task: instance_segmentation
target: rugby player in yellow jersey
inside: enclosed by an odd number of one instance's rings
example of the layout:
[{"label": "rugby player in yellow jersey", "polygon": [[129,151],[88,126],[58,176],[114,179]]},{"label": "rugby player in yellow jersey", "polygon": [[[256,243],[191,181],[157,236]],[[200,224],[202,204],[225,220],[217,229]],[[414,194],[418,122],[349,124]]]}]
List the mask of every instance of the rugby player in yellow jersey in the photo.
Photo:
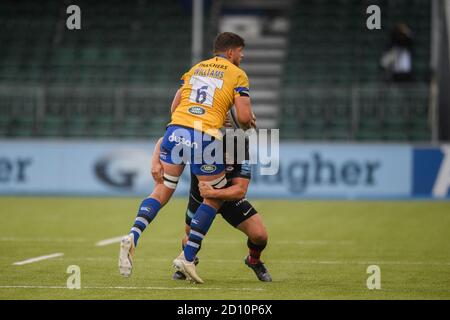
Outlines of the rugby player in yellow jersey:
[{"label": "rugby player in yellow jersey", "polygon": [[[244,233],[247,237],[248,256],[244,260],[245,264],[254,271],[258,279],[264,282],[268,282],[272,281],[271,276],[265,265],[260,259],[260,257],[268,242],[268,235],[261,216],[246,198],[246,194],[251,180],[251,166],[249,162],[249,138],[245,137],[243,143],[245,153],[244,157],[241,161],[238,156],[238,150],[242,145],[234,142],[234,150],[232,154],[226,150],[226,144],[223,144],[224,149],[223,151],[225,159],[228,159],[226,166],[227,187],[220,189],[214,189],[208,183],[200,183],[191,171],[191,183],[189,193],[189,199],[185,217],[185,235],[182,240],[182,248],[184,248],[189,237],[191,221],[193,214],[203,202],[203,198],[217,198],[225,201],[218,211],[222,216],[230,225]],[[151,172],[155,183],[163,184],[163,180],[162,167],[160,157],[159,148],[155,148],[152,158],[152,163]],[[185,275],[177,270],[173,275],[173,280],[186,280]],[[197,255],[193,263],[197,266],[199,259]],[[233,161],[230,160],[233,155]]]},{"label": "rugby player in yellow jersey", "polygon": [[[129,234],[121,240],[119,258],[119,273],[127,277],[131,275],[134,252],[141,234],[163,206],[167,203],[174,192],[186,164],[190,163],[191,171],[200,182],[207,183],[217,190],[227,185],[223,160],[221,135],[219,130],[225,122],[227,112],[234,103],[238,120],[244,128],[251,128],[255,122],[250,102],[248,77],[239,66],[243,56],[244,40],[237,34],[226,32],[218,35],[214,42],[214,57],[198,63],[182,76],[181,88],[176,93],[171,106],[172,117],[162,141],[158,144],[162,166],[164,183],[155,185],[153,192],[140,204],[137,216]],[[194,261],[197,252],[223,201],[218,199],[206,198],[196,211],[191,222],[188,240],[183,251],[173,262],[174,267],[194,283],[204,283],[196,273]]]}]

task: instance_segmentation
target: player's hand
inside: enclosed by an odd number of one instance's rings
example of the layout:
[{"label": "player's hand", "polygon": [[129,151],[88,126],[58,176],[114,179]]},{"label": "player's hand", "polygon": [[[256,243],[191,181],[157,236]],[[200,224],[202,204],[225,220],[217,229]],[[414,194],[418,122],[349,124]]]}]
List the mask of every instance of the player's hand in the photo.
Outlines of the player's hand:
[{"label": "player's hand", "polygon": [[233,128],[232,123],[231,123],[229,114],[227,114],[227,115],[224,122],[223,126],[226,128]]},{"label": "player's hand", "polygon": [[200,193],[203,198],[211,198],[213,193],[214,189],[211,185],[205,182],[200,181],[199,184],[199,189]]},{"label": "player's hand", "polygon": [[254,113],[252,111],[252,114],[251,127],[256,129],[256,117]]},{"label": "player's hand", "polygon": [[153,178],[156,183],[163,183],[163,175],[164,173],[162,165],[158,160],[158,162],[152,163],[151,173]]}]

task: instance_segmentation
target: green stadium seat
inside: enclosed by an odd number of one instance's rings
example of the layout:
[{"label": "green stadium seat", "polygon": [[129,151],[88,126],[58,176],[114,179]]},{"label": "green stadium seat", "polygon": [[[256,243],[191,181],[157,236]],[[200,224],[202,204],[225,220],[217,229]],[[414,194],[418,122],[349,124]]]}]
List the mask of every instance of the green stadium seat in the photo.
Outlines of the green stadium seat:
[{"label": "green stadium seat", "polygon": [[63,117],[59,116],[48,116],[48,114],[40,125],[40,129],[39,132],[42,136],[51,137],[56,137],[63,136],[64,132],[65,120]]},{"label": "green stadium seat", "polygon": [[25,117],[21,117],[19,118],[15,118],[11,120],[10,127],[9,136],[18,137],[30,137],[34,135],[35,128],[34,127],[34,119],[32,118]]},{"label": "green stadium seat", "polygon": [[88,128],[88,121],[87,117],[76,116],[69,121],[68,121],[66,126],[65,129],[65,136],[70,137],[84,137],[89,135]]}]

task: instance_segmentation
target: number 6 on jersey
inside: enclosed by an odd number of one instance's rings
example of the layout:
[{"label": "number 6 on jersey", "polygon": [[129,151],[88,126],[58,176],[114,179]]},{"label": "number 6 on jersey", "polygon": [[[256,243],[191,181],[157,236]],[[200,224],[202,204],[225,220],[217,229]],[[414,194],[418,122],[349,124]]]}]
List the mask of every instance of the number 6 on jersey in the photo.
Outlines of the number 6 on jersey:
[{"label": "number 6 on jersey", "polygon": [[188,83],[192,85],[192,89],[190,97],[190,102],[201,104],[207,106],[212,107],[216,88],[221,89],[223,84],[223,80],[212,78],[193,76]]}]

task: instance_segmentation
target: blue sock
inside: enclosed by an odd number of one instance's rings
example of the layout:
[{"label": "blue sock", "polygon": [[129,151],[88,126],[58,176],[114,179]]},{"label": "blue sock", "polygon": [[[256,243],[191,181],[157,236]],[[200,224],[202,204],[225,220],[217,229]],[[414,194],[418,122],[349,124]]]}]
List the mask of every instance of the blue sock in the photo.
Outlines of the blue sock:
[{"label": "blue sock", "polygon": [[134,235],[134,241],[135,247],[141,234],[145,229],[148,225],[156,216],[161,207],[160,202],[155,199],[151,198],[146,198],[148,199],[143,200],[139,208],[138,213],[133,226],[129,233]]},{"label": "blue sock", "polygon": [[184,253],[186,260],[191,262],[194,261],[196,255],[200,248],[202,240],[208,231],[216,215],[216,210],[212,207],[205,204],[201,204],[197,210],[194,216],[191,221],[191,229],[188,240],[184,249]]}]

